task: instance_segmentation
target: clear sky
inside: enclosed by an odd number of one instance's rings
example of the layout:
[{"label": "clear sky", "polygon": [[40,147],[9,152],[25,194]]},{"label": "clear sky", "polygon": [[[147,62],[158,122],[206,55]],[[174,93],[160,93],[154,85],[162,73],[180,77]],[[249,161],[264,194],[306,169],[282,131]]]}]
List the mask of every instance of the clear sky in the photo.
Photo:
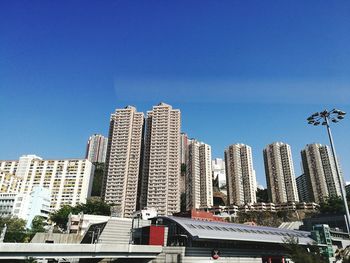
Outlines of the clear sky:
[{"label": "clear sky", "polygon": [[[300,159],[300,150],[312,142],[327,143],[326,130],[322,127],[307,126],[305,119],[313,112],[335,107],[350,112],[350,2],[346,0],[328,1],[242,1],[159,1],[13,1],[0,2],[0,159],[17,159],[20,155],[33,153],[46,158],[84,157],[87,138],[94,133],[108,134],[109,114],[115,109],[131,104],[144,113],[161,100],[182,110],[182,130],[192,136],[211,145],[214,157],[223,157],[223,150],[230,144],[239,142],[253,147],[254,163],[259,184],[266,185],[263,165],[262,150],[268,144],[275,141],[284,141],[292,146],[296,175],[301,174]],[[333,132],[338,153],[347,180],[350,181],[350,116],[334,127]]]}]

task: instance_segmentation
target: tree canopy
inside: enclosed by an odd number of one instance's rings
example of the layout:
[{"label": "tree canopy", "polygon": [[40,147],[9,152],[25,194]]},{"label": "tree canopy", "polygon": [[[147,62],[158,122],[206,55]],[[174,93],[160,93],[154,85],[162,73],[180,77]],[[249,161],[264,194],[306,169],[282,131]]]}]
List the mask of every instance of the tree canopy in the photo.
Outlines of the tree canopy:
[{"label": "tree canopy", "polygon": [[26,222],[25,220],[14,217],[0,217],[0,230],[2,230],[5,226],[6,225],[7,226],[7,230],[4,238],[4,242],[18,242],[16,243],[24,242],[28,242],[30,238],[29,237],[26,228]]},{"label": "tree canopy", "polygon": [[51,214],[50,219],[52,221],[61,229],[65,230],[67,226],[68,218],[68,217],[70,213],[75,214],[82,212],[85,214],[101,215],[105,215],[109,216],[111,212],[110,211],[110,205],[104,202],[99,198],[91,198],[87,200],[86,204],[78,204],[78,205],[74,207],[67,205],[63,206],[58,210]]},{"label": "tree canopy", "polygon": [[325,259],[322,255],[321,256],[320,249],[315,245],[309,244],[307,247],[299,245],[298,239],[294,238],[290,237],[292,238],[287,238],[285,241],[284,247],[287,249],[289,256],[294,263],[325,263],[329,261]]},{"label": "tree canopy", "polygon": [[257,200],[257,202],[263,202],[267,203],[268,201],[268,194],[267,189],[261,189],[257,188],[256,194]]},{"label": "tree canopy", "polygon": [[335,196],[337,197],[331,197],[327,198],[324,202],[320,203],[320,210],[319,208],[320,213],[325,214],[341,214],[345,213],[345,209],[343,203],[343,201],[341,197]]}]

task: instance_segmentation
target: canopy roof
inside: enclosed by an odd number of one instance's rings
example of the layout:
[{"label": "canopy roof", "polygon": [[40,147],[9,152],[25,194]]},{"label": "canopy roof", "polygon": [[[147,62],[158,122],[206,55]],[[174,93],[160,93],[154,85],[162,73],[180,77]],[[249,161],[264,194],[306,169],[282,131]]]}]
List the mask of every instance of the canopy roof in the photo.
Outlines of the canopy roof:
[{"label": "canopy roof", "polygon": [[193,240],[207,239],[214,240],[224,240],[256,242],[278,243],[281,244],[285,243],[287,239],[293,237],[297,239],[301,245],[313,244],[315,241],[309,237],[311,232],[284,229],[260,226],[252,226],[241,224],[218,222],[214,222],[195,220],[187,218],[170,216],[160,216],[159,219],[167,219],[174,222],[179,225],[191,236]]}]

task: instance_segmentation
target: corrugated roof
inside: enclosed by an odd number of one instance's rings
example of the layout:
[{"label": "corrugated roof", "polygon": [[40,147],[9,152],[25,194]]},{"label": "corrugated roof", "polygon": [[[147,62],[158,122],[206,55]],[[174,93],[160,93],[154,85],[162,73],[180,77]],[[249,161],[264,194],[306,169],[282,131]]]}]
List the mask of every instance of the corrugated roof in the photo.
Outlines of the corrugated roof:
[{"label": "corrugated roof", "polygon": [[291,237],[297,238],[299,240],[299,244],[313,244],[314,240],[310,238],[310,232],[275,228],[271,227],[257,226],[251,226],[240,224],[217,222],[202,221],[179,217],[167,216],[158,218],[167,218],[183,227],[194,239],[207,239],[234,240],[256,242],[279,243],[285,243],[285,240]]}]

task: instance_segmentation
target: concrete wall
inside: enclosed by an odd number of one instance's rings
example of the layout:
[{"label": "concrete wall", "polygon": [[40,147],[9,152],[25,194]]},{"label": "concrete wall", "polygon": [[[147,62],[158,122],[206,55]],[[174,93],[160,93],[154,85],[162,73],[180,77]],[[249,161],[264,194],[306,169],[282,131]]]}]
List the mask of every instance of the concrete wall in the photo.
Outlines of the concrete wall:
[{"label": "concrete wall", "polygon": [[75,234],[70,234],[52,233],[36,233],[32,240],[31,239],[31,243],[44,243],[48,241],[52,241],[55,243],[80,243],[82,236]]},{"label": "concrete wall", "polygon": [[207,248],[200,248],[170,247],[163,247],[162,253],[160,253],[156,259],[150,261],[150,263],[206,263],[213,262],[232,263],[261,263],[262,261],[261,257],[256,257],[247,255],[243,255],[239,253],[226,253],[230,250],[222,251],[222,255],[219,260],[212,259],[211,254],[211,250]]}]

